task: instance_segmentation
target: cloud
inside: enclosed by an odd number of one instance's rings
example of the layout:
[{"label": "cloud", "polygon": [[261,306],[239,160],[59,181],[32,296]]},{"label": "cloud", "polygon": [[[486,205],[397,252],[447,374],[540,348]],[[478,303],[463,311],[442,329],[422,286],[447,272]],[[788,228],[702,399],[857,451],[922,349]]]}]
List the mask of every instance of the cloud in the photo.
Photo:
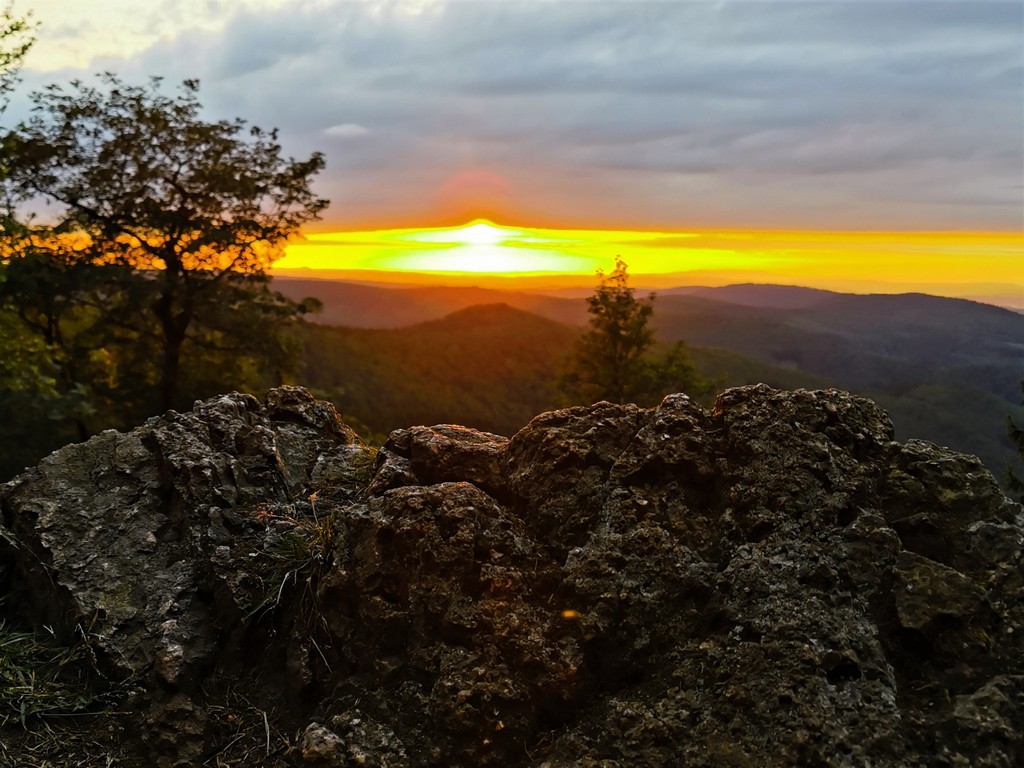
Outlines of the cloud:
[{"label": "cloud", "polygon": [[323,133],[327,136],[345,139],[356,138],[368,134],[369,130],[363,126],[353,123],[345,123],[328,127]]},{"label": "cloud", "polygon": [[320,185],[334,201],[327,218],[349,225],[396,216],[429,218],[444,184],[466,172],[492,173],[510,181],[509,205],[521,216],[634,226],[715,222],[824,226],[991,227],[1020,226],[1024,81],[1024,7],[1003,2],[736,2],[620,3],[528,2],[276,2],[260,5],[220,3],[216,25],[181,19],[141,54],[93,62],[135,79],[162,73],[169,81],[198,76],[207,113],[212,117],[241,116],[260,126],[278,126],[289,153],[327,152],[328,168]]}]

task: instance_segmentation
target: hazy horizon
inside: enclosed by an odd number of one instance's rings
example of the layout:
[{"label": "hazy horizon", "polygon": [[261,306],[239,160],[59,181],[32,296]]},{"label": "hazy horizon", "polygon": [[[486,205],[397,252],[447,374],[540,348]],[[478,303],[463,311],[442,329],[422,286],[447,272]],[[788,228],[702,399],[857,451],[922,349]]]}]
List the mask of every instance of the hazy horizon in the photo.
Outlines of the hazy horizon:
[{"label": "hazy horizon", "polygon": [[[321,270],[300,268],[292,270],[274,270],[272,276],[284,279],[348,283],[373,287],[401,289],[408,288],[476,288],[497,291],[521,292],[576,297],[591,295],[596,284],[595,276],[568,274],[521,275],[517,276],[435,272],[431,273],[393,272],[362,270]],[[1015,292],[1002,292],[1003,285],[984,284],[924,285],[913,291],[902,285],[882,282],[855,290],[848,286],[836,285],[826,288],[773,281],[768,279],[740,281],[703,279],[695,275],[676,274],[664,275],[631,275],[631,285],[640,293],[666,291],[674,289],[709,289],[745,286],[792,288],[858,295],[898,295],[919,294],[977,302],[1024,313],[1024,298]]]}]

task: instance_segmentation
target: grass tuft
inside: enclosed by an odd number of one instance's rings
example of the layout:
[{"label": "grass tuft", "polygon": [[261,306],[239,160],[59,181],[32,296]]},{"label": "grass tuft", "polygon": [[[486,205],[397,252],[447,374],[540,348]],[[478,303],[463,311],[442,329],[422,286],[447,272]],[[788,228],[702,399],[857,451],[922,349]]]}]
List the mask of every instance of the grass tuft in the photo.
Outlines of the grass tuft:
[{"label": "grass tuft", "polygon": [[7,726],[13,722],[27,728],[30,720],[64,717],[107,710],[129,690],[130,682],[112,685],[97,668],[94,654],[84,630],[77,641],[63,645],[52,633],[17,629],[0,619],[0,726]]},{"label": "grass tuft", "polygon": [[309,495],[309,513],[299,514],[293,507],[283,512],[268,510],[259,514],[267,528],[274,532],[260,554],[259,575],[263,585],[263,599],[244,617],[247,623],[269,611],[273,611],[281,602],[284,594],[299,591],[301,601],[311,606],[315,604],[317,586],[331,565],[336,537],[335,524],[338,507],[333,503],[318,506],[318,493]]}]

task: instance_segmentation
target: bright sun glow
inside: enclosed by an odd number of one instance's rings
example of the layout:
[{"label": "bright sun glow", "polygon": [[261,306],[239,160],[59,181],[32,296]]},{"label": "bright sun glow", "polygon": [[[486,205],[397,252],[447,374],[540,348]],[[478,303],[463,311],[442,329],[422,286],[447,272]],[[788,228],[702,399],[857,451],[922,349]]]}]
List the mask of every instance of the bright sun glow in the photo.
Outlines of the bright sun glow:
[{"label": "bright sun glow", "polygon": [[452,229],[438,229],[415,233],[408,236],[409,240],[428,242],[454,243],[463,246],[489,246],[499,244],[510,238],[513,230],[496,226],[485,220],[477,220],[467,225]]},{"label": "bright sun glow", "polygon": [[417,281],[444,279],[447,283],[510,284],[513,278],[554,281],[553,275],[572,275],[576,285],[592,284],[595,270],[611,268],[617,255],[626,260],[637,285],[660,288],[682,285],[719,285],[742,282],[770,282],[857,292],[924,292],[947,296],[1000,297],[1003,303],[1024,306],[1024,238],[1015,232],[787,232],[783,231],[675,232],[552,229],[506,226],[480,219],[458,227],[319,233],[288,246],[287,255],[274,266],[277,274],[309,275],[309,270],[342,270],[346,273],[367,272],[361,279],[411,279],[408,273],[427,273]]},{"label": "bright sun glow", "polygon": [[411,271],[432,271],[478,273],[529,273],[574,270],[579,267],[558,253],[545,249],[530,249],[524,246],[522,230],[498,226],[486,220],[477,220],[461,227],[412,231],[402,237],[406,242],[429,245],[429,250],[413,249],[397,259],[395,268]]},{"label": "bright sun glow", "polygon": [[543,235],[549,231],[501,226],[481,219],[459,227],[384,230],[380,231],[312,234],[305,240],[288,246],[286,257],[278,263],[278,271],[301,268],[322,269],[370,270],[456,274],[522,275],[551,273],[590,274],[601,264],[601,256],[572,247],[588,240],[555,235]]}]

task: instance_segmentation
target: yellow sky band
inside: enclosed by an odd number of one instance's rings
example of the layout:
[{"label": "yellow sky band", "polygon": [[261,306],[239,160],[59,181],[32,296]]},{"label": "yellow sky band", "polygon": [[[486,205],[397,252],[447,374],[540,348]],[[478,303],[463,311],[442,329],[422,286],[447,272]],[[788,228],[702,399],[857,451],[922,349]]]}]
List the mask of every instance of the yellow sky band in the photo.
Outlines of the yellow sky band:
[{"label": "yellow sky band", "polygon": [[276,263],[275,273],[286,274],[325,270],[421,273],[471,277],[477,285],[516,276],[555,274],[577,275],[591,282],[595,269],[610,269],[617,254],[623,256],[634,276],[649,276],[645,284],[661,284],[665,278],[669,284],[719,285],[732,282],[774,282],[857,292],[921,291],[949,295],[1019,294],[1024,306],[1024,234],[1009,232],[831,232],[797,231],[667,232],[611,230],[569,230],[505,226],[478,219],[459,227],[316,233],[287,247],[286,256]]}]

